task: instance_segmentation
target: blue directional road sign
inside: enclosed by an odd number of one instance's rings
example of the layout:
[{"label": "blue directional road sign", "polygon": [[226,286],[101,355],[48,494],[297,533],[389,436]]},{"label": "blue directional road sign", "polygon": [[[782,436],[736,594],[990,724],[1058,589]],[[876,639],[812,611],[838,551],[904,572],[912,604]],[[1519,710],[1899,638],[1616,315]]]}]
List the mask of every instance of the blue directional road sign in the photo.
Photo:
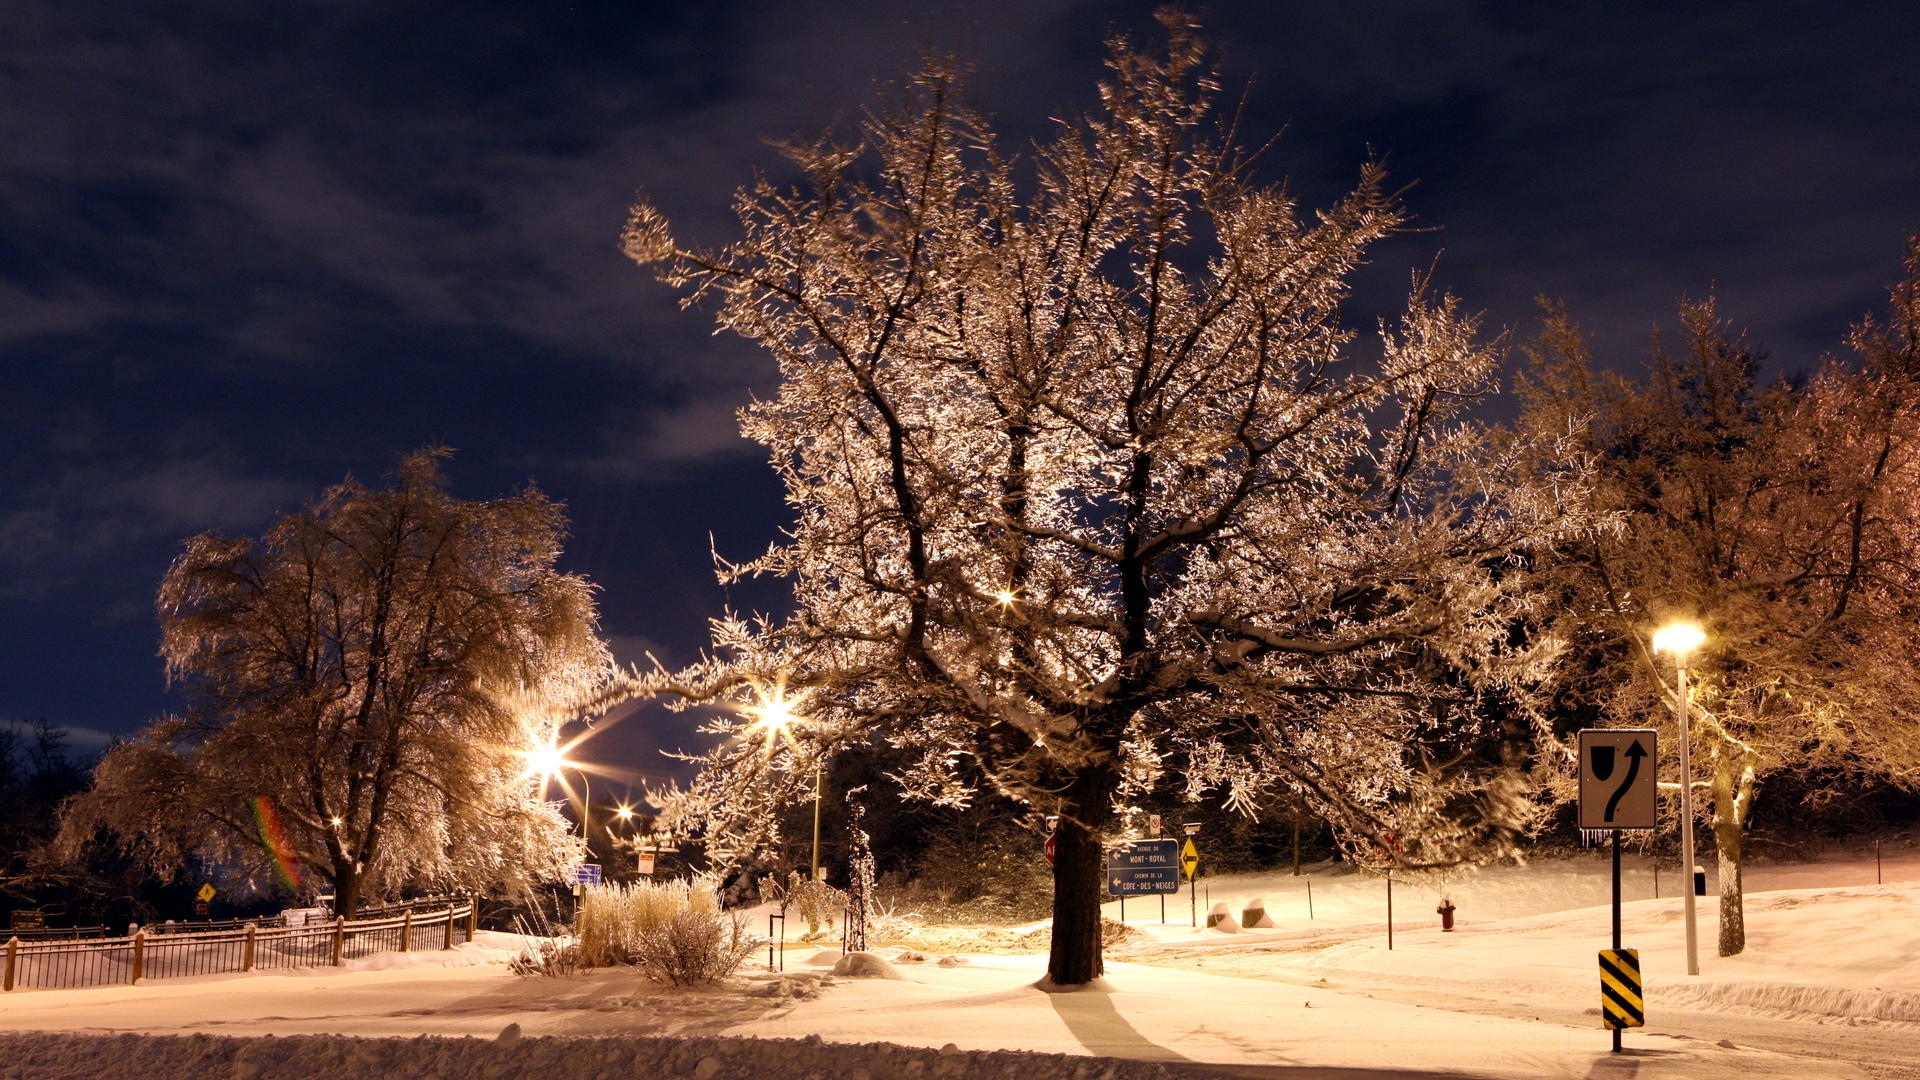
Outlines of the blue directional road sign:
[{"label": "blue directional road sign", "polygon": [[1159,893],[1178,893],[1180,882],[1180,861],[1179,842],[1171,839],[1125,841],[1109,848],[1106,853],[1105,880],[1108,892],[1117,896]]},{"label": "blue directional road sign", "polygon": [[598,864],[587,863],[576,865],[573,869],[573,883],[580,885],[599,885],[603,882],[602,867]]}]

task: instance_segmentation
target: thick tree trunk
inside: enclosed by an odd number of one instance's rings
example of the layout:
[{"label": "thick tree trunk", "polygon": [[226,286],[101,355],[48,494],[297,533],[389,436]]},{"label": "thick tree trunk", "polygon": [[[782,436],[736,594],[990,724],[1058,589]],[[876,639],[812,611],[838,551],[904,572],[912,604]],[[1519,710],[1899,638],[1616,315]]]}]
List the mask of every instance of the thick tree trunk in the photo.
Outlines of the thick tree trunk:
[{"label": "thick tree trunk", "polygon": [[1102,976],[1103,968],[1100,906],[1103,895],[1102,831],[1110,815],[1114,779],[1103,770],[1084,771],[1069,788],[1068,804],[1063,807],[1055,832],[1053,915],[1047,981],[1049,987],[1067,988],[1083,985]]},{"label": "thick tree trunk", "polygon": [[336,865],[334,872],[335,896],[335,915],[350,919],[355,917],[361,902],[361,882],[360,877],[351,866]]},{"label": "thick tree trunk", "polygon": [[1719,901],[1718,956],[1733,956],[1745,951],[1745,938],[1742,872],[1744,852],[1744,831],[1753,793],[1755,776],[1750,754],[1741,747],[1721,741],[1716,747],[1712,783],[1714,803],[1713,825],[1718,863]]}]

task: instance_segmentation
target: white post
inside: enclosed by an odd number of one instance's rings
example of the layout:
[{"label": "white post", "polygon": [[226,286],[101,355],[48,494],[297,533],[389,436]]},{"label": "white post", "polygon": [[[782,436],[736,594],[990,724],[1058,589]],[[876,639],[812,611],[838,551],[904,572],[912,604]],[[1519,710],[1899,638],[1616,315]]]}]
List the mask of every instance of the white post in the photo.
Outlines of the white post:
[{"label": "white post", "polygon": [[1685,651],[1676,652],[1678,680],[1682,822],[1682,859],[1684,922],[1687,974],[1694,977],[1700,974],[1697,945],[1696,903],[1693,868],[1695,863],[1690,760],[1690,721]]}]

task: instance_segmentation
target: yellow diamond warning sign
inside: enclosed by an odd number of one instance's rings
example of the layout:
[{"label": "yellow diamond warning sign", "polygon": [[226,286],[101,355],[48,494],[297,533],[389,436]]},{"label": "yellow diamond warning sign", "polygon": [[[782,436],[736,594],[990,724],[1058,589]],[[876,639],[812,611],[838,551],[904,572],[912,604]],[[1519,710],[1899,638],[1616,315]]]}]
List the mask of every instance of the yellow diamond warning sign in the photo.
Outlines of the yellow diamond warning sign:
[{"label": "yellow diamond warning sign", "polygon": [[1191,881],[1196,875],[1199,862],[1199,855],[1196,847],[1192,839],[1187,839],[1184,844],[1181,851],[1181,862],[1183,873]]},{"label": "yellow diamond warning sign", "polygon": [[204,903],[209,902],[216,894],[216,890],[209,884],[204,883],[195,894],[198,900]]}]

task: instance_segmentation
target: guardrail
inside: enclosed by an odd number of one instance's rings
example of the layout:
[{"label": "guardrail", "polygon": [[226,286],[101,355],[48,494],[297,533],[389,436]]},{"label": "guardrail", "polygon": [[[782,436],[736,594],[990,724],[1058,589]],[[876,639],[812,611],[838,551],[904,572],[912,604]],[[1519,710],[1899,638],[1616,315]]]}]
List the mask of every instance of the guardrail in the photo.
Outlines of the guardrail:
[{"label": "guardrail", "polygon": [[343,919],[297,927],[250,924],[240,928],[209,931],[141,928],[130,936],[92,940],[45,941],[14,936],[5,943],[0,969],[0,991],[21,988],[69,988],[138,983],[144,978],[171,978],[210,974],[332,965],[379,952],[447,949],[474,938],[477,910],[475,902],[438,900],[438,908],[416,909],[411,901],[399,914],[351,921]]}]

